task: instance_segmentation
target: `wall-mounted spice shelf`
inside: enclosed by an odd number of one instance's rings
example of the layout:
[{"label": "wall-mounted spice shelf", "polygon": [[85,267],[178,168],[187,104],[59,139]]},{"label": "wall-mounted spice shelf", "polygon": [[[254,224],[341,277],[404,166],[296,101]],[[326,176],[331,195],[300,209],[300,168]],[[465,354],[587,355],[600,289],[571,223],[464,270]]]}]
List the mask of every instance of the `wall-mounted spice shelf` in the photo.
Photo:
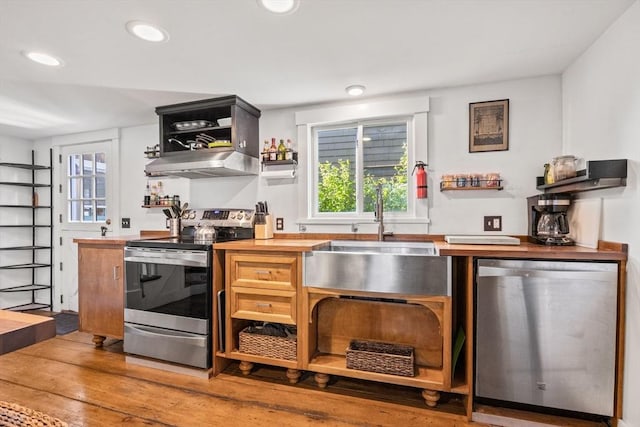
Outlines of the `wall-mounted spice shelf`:
[{"label": "wall-mounted spice shelf", "polygon": [[457,180],[444,180],[440,182],[440,191],[459,191],[482,190],[503,190],[502,179],[499,178],[493,179],[485,179],[473,180],[467,179],[463,181]]}]

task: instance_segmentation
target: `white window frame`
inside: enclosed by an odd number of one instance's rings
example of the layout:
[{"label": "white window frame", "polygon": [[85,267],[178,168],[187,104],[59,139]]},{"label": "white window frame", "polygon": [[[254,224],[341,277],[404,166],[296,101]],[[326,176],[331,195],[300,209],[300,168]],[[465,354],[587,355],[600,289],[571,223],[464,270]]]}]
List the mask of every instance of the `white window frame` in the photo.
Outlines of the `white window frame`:
[{"label": "white window frame", "polygon": [[317,185],[317,172],[314,129],[349,123],[360,122],[372,123],[378,120],[382,122],[401,117],[408,117],[408,126],[407,139],[413,143],[408,146],[408,184],[409,188],[407,213],[385,213],[385,222],[413,224],[428,224],[428,199],[415,199],[415,178],[410,175],[416,160],[420,160],[428,164],[429,160],[427,151],[429,96],[407,96],[384,100],[330,106],[299,111],[295,113],[300,163],[299,167],[300,191],[298,211],[300,216],[297,222],[300,226],[307,224],[352,224],[358,221],[372,221],[373,213],[365,213],[361,216],[356,216],[352,213],[328,213],[316,214],[315,185]]},{"label": "white window frame", "polygon": [[[414,163],[413,158],[413,124],[413,118],[409,116],[400,116],[381,119],[363,120],[312,126],[311,131],[310,170],[310,175],[308,191],[312,208],[309,218],[316,219],[330,219],[363,220],[370,219],[372,212],[364,212],[364,190],[362,186],[364,179],[364,164],[363,127],[391,124],[406,123],[407,129],[407,138],[406,142],[408,151],[407,174],[408,189],[407,200],[407,212],[397,212],[385,211],[385,218],[415,218],[415,205],[410,186],[411,180],[411,167]],[[319,161],[319,146],[317,142],[318,132],[344,128],[357,128],[356,143],[356,212],[319,212],[318,205],[318,191],[319,179],[318,175]]]}]

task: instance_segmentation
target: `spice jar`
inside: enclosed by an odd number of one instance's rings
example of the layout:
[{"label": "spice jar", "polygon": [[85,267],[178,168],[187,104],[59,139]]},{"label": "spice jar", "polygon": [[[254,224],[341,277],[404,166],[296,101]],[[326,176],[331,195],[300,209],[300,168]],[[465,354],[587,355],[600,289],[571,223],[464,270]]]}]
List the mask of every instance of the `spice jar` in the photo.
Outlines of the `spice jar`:
[{"label": "spice jar", "polygon": [[485,183],[486,187],[499,187],[500,185],[500,174],[498,173],[489,173],[485,175]]},{"label": "spice jar", "polygon": [[467,175],[465,174],[457,174],[455,175],[456,187],[465,187],[467,184]]},{"label": "spice jar", "polygon": [[455,180],[453,175],[449,174],[445,175],[442,175],[441,188],[453,188],[455,184]]}]

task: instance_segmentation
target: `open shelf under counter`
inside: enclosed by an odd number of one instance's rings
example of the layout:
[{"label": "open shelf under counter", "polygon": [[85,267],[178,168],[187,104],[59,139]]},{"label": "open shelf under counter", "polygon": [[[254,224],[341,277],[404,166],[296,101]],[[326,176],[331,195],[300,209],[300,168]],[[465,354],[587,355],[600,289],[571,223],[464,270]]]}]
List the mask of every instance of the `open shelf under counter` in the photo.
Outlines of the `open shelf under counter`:
[{"label": "open shelf under counter", "polygon": [[221,357],[254,363],[263,364],[282,367],[292,369],[296,369],[299,367],[297,360],[288,360],[276,358],[266,357],[258,355],[248,353],[244,353],[239,351],[236,349],[231,351],[223,353],[218,352],[216,355]]},{"label": "open shelf under counter", "polygon": [[450,391],[443,387],[444,380],[443,373],[441,369],[432,368],[416,365],[416,374],[412,377],[393,375],[346,368],[346,356],[336,354],[316,353],[308,364],[308,370],[319,373],[334,375],[345,376],[366,380],[370,380],[394,384],[419,388],[426,388],[443,391]]}]

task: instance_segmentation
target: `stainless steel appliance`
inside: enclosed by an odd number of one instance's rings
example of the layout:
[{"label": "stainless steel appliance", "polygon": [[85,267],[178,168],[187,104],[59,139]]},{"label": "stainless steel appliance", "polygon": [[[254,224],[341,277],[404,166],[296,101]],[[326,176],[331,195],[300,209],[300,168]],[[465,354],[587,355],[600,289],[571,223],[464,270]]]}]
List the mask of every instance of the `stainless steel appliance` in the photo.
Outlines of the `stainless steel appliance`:
[{"label": "stainless steel appliance", "polygon": [[[124,352],[202,368],[211,368],[211,332],[212,283],[212,243],[223,241],[253,238],[253,210],[241,209],[191,209],[184,212],[182,218],[183,232],[180,237],[129,241],[125,248],[125,314]],[[206,234],[216,239],[210,241],[194,240],[198,228],[215,228],[216,232]]]},{"label": "stainless steel appliance", "polygon": [[508,260],[481,259],[477,261],[477,302],[476,317],[475,394],[479,397],[606,416],[613,416],[615,374],[617,289],[617,263]]},{"label": "stainless steel appliance", "polygon": [[542,194],[528,198],[529,240],[535,243],[549,245],[574,245],[575,243],[569,236],[569,222],[566,215],[571,203],[571,196],[568,194]]}]

